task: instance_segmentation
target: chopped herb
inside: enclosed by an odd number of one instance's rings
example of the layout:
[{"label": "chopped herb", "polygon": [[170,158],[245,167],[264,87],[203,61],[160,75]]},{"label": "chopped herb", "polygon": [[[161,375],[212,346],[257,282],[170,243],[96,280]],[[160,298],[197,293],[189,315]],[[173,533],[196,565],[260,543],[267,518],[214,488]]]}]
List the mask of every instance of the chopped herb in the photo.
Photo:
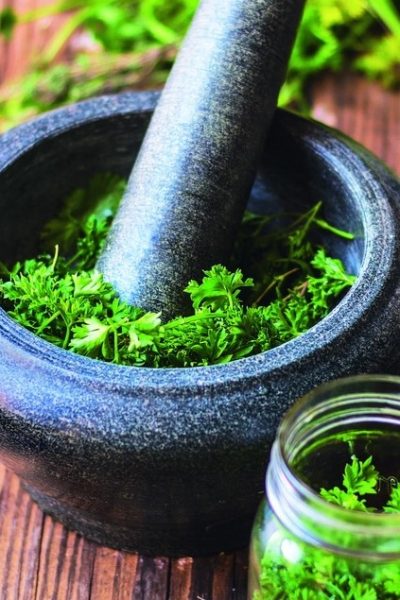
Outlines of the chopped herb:
[{"label": "chopped herb", "polygon": [[[330,257],[313,241],[316,232],[322,228],[347,239],[353,236],[333,227],[321,218],[321,202],[303,214],[262,216],[246,213],[231,267],[216,265],[204,272],[203,281],[190,281],[185,290],[192,300],[193,314],[176,318],[163,324],[159,315],[123,303],[111,287],[95,269],[96,259],[102,249],[111,223],[124,189],[125,181],[113,175],[102,174],[95,177],[86,188],[77,190],[68,197],[60,213],[45,226],[42,235],[44,255],[17,264],[8,269],[3,265],[3,279],[0,283],[0,297],[9,314],[22,325],[48,341],[77,353],[119,364],[155,367],[184,367],[220,364],[265,351],[302,334],[325,316],[342,295],[355,282],[355,277],[347,273],[341,261]],[[242,265],[249,265],[250,277],[244,277]]]},{"label": "chopped herb", "polygon": [[[276,537],[266,549],[262,558],[259,582],[259,590],[254,593],[252,600],[388,600],[400,597],[400,571],[399,560],[386,563],[367,563],[357,559],[346,558],[329,551],[308,545],[291,538],[282,531],[281,544],[285,540],[293,545],[298,560],[293,561],[287,560],[279,550]],[[368,505],[368,495],[377,495],[379,483],[379,474],[373,463],[372,455],[363,462],[353,455],[350,463],[346,464],[343,475],[342,487],[336,486],[328,490],[321,488],[320,495],[329,502],[339,505],[347,509],[374,512],[376,508]],[[388,502],[382,508],[383,512],[392,513],[400,513],[400,486],[392,488]]]}]

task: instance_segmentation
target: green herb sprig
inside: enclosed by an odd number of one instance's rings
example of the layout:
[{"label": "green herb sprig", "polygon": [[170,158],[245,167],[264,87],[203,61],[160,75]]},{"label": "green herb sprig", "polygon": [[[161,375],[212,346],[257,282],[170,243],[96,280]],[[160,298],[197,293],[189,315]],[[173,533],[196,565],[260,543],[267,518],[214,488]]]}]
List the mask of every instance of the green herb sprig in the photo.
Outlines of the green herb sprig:
[{"label": "green herb sprig", "polygon": [[[353,235],[333,227],[321,217],[321,202],[302,215],[276,215],[265,217],[247,213],[231,266],[216,265],[205,271],[201,281],[190,281],[184,291],[190,296],[193,310],[190,316],[181,316],[162,324],[161,315],[130,306],[120,300],[112,288],[94,268],[126,183],[114,175],[101,174],[95,177],[86,188],[77,190],[70,195],[59,214],[43,227],[43,248],[47,253],[9,268],[3,267],[3,279],[0,283],[0,299],[11,316],[30,331],[61,347],[90,357],[120,364],[155,367],[188,367],[221,364],[267,350],[301,335],[327,314],[340,297],[355,282],[355,276],[348,274],[340,260],[328,256],[325,250],[313,241],[313,235],[322,228],[347,239]],[[244,278],[241,265],[249,265],[250,277]],[[283,218],[285,225],[276,226]]]},{"label": "green herb sprig", "polygon": [[[347,559],[325,550],[295,542],[299,561],[292,563],[285,560],[281,554],[276,552],[276,540],[273,548],[267,547],[261,562],[260,583],[260,590],[254,594],[253,600],[391,600],[400,597],[400,562],[368,564],[358,560]],[[347,509],[368,512],[375,512],[376,508],[368,505],[368,495],[377,495],[379,484],[379,473],[374,465],[372,455],[363,461],[353,455],[350,463],[346,464],[343,475],[342,487],[336,486],[330,489],[321,488],[320,494],[327,501]],[[382,508],[383,512],[400,514],[400,486],[392,487],[389,499]]]}]

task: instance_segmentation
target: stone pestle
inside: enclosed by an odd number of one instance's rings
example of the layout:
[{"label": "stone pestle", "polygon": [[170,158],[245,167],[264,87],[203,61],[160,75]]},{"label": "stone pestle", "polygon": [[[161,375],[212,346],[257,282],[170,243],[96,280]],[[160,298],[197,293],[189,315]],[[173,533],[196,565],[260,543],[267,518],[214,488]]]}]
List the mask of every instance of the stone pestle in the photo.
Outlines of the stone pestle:
[{"label": "stone pestle", "polygon": [[189,279],[201,277],[201,272],[216,263],[227,263],[254,179],[257,164],[275,108],[303,7],[303,0],[202,0],[154,114],[128,183],[127,189],[97,267],[114,287],[124,301],[142,308],[162,313],[164,319],[186,312],[187,296],[183,291]]}]

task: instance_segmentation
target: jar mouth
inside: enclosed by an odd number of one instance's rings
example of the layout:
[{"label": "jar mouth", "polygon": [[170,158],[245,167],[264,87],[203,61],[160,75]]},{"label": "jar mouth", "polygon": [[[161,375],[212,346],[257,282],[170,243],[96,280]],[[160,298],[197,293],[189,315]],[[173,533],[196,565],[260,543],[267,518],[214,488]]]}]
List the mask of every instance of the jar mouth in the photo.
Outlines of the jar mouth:
[{"label": "jar mouth", "polygon": [[389,560],[400,557],[400,514],[379,512],[367,512],[349,509],[329,502],[299,476],[294,467],[295,459],[317,438],[339,430],[346,431],[359,425],[398,428],[400,434],[400,377],[380,375],[351,377],[324,384],[302,398],[288,411],[279,428],[277,438],[272,450],[270,463],[267,473],[267,495],[272,509],[281,523],[290,531],[301,539],[315,545],[328,548],[340,554],[363,556],[375,560]]}]

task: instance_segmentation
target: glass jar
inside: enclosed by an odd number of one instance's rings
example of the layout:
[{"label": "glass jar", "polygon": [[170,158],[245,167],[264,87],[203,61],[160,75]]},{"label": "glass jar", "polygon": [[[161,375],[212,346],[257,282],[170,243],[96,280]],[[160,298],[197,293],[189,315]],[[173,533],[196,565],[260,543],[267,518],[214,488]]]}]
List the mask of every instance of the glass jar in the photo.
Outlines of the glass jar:
[{"label": "glass jar", "polygon": [[385,376],[360,376],[337,381],[321,386],[296,403],[283,419],[273,446],[266,479],[266,499],[259,508],[251,536],[248,600],[392,600],[400,596],[400,378]]}]

